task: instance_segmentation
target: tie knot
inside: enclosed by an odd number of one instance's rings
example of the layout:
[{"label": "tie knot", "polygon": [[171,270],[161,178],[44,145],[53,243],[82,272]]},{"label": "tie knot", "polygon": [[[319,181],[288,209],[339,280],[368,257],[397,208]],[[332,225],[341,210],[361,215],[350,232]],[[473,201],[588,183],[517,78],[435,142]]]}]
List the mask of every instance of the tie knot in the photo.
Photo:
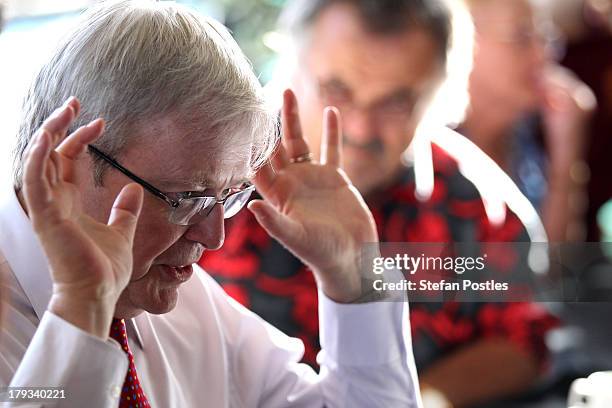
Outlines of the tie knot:
[{"label": "tie knot", "polygon": [[125,320],[123,319],[119,319],[113,318],[110,331],[110,337],[118,341],[124,351],[127,353],[129,352],[126,327]]}]

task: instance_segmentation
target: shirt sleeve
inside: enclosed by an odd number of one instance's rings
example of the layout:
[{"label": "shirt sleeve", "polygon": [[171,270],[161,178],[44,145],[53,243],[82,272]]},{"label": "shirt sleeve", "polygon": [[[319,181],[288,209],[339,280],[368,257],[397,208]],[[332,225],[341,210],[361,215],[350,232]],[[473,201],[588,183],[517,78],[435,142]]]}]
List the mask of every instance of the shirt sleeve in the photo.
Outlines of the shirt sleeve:
[{"label": "shirt sleeve", "polygon": [[322,349],[317,358],[321,368],[321,376],[327,376],[327,382],[321,382],[326,407],[376,407],[418,407],[420,399],[416,369],[411,344],[407,302],[406,298],[359,304],[337,304],[320,292],[319,297],[320,329],[320,338]]},{"label": "shirt sleeve", "polygon": [[300,340],[287,336],[225,294],[212,278],[208,277],[214,293],[228,348],[229,360],[230,406],[301,407],[401,407],[416,408],[421,406],[416,372],[409,334],[408,304],[405,297],[392,300],[358,304],[337,304],[319,292],[319,307],[322,350],[318,357],[321,367],[319,375],[309,366],[299,362],[304,352],[304,345]]},{"label": "shirt sleeve", "polygon": [[64,407],[118,407],[121,390],[128,368],[128,360],[118,343],[111,339],[105,342],[87,333],[47,310],[44,315],[10,384],[11,387],[54,387],[65,390],[65,399],[50,400],[27,406]]}]

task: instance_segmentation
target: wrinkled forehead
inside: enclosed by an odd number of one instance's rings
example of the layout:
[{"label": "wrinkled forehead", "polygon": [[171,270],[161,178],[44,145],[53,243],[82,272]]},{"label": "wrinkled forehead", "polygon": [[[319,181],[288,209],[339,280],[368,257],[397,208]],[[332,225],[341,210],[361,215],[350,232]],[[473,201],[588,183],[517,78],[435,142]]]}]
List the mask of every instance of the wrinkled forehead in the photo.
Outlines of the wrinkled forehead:
[{"label": "wrinkled forehead", "polygon": [[162,118],[139,127],[138,136],[129,142],[121,155],[132,163],[136,162],[146,173],[147,181],[159,184],[159,188],[171,191],[201,190],[205,188],[220,190],[247,180],[251,175],[250,162],[253,140],[248,128],[228,134],[195,129],[182,126],[169,118]]}]

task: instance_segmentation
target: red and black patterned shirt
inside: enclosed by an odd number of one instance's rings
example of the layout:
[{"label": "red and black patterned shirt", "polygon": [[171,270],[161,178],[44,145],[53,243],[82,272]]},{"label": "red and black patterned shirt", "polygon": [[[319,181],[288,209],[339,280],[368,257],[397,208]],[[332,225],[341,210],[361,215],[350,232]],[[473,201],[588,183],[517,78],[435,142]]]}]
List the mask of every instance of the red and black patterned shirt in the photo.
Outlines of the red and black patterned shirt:
[{"label": "red and black patterned shirt", "polygon": [[[318,341],[317,288],[311,271],[260,227],[250,212],[244,211],[228,221],[226,241],[221,250],[206,253],[200,262],[201,266],[221,284],[229,295],[287,334],[301,339],[305,345],[304,361],[316,367],[315,357],[320,348]],[[480,196],[473,184],[460,173],[457,162],[438,146],[432,144],[432,155],[434,166],[434,188],[430,198],[425,203],[415,199],[415,178],[413,169],[406,166],[393,185],[365,199],[376,220],[381,242],[515,242],[528,240],[525,229],[517,217],[509,211],[504,224],[496,227],[489,222]],[[558,324],[557,319],[537,304],[524,302],[504,303],[410,303],[410,314],[413,348],[418,369],[422,370],[441,357],[464,345],[484,338],[502,337],[510,340],[541,364],[546,360],[547,352],[544,340],[546,332]]]}]

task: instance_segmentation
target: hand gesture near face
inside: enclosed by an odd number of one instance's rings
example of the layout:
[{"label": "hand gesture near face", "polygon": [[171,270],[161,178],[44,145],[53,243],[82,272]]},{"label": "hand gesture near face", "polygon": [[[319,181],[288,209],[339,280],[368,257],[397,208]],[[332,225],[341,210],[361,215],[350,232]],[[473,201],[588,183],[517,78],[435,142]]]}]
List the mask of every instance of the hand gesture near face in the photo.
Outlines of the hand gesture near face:
[{"label": "hand gesture near face", "polygon": [[338,302],[353,302],[363,294],[359,270],[361,250],[364,243],[378,243],[378,236],[373,218],[363,199],[342,170],[342,153],[339,111],[333,108],[327,108],[324,113],[324,132],[319,163],[312,161],[309,147],[304,139],[299,121],[296,97],[291,91],[285,91],[282,111],[283,133],[282,142],[271,162],[260,170],[253,181],[264,200],[251,201],[249,208],[263,227],[313,270],[319,286],[328,297]]},{"label": "hand gesture near face", "polygon": [[142,203],[142,188],[135,184],[126,185],[116,198],[107,224],[98,222],[84,213],[81,204],[80,193],[75,182],[75,163],[86,149],[87,145],[94,142],[103,132],[104,123],[100,118],[66,136],[67,130],[79,114],[80,103],[72,97],[49,117],[33,137],[26,152],[23,182],[23,194],[31,221],[48,259],[53,281],[53,295],[49,307],[51,311],[83,329],[104,338],[107,337],[116,301],[130,279],[132,268],[132,249],[135,230]]}]

